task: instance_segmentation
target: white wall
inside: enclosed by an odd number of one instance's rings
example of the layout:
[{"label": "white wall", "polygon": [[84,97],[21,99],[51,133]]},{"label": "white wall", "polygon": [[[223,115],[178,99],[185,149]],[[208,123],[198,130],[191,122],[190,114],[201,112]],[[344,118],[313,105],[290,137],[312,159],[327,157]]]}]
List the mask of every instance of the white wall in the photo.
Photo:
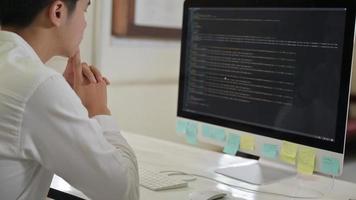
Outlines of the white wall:
[{"label": "white wall", "polygon": [[97,1],[96,8],[96,22],[98,25],[96,28],[96,36],[97,38],[95,44],[97,50],[100,49],[100,55],[97,56],[96,63],[101,66],[103,71],[107,73],[112,80],[120,82],[142,82],[153,81],[155,82],[164,80],[177,81],[177,77],[179,61],[180,41],[176,40],[171,41],[161,40],[148,40],[138,39],[116,38],[111,36],[112,0],[107,0],[105,1]]}]

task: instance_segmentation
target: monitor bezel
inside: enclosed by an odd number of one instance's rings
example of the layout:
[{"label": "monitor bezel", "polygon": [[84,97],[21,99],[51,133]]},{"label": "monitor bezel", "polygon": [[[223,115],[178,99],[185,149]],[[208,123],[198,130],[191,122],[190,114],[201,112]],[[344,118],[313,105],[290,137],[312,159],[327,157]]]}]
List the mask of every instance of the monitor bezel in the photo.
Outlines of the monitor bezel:
[{"label": "monitor bezel", "polygon": [[[177,113],[178,117],[182,117],[212,124],[264,136],[296,143],[342,154],[344,153],[346,134],[347,120],[350,89],[354,34],[355,18],[355,2],[350,0],[303,0],[299,1],[291,0],[212,0],[186,0],[184,4],[183,23],[181,47],[180,72],[179,77],[178,106]],[[183,110],[183,97],[184,93],[183,89],[185,84],[185,64],[187,41],[188,12],[188,8],[195,8],[224,7],[282,7],[293,8],[298,7],[305,8],[346,8],[346,18],[345,25],[344,44],[342,60],[342,65],[339,101],[338,104],[338,112],[336,128],[336,137],[334,142],[314,138],[301,135],[291,134],[286,135],[285,132],[275,130],[236,122],[227,120],[210,117],[205,115],[188,112]]]}]

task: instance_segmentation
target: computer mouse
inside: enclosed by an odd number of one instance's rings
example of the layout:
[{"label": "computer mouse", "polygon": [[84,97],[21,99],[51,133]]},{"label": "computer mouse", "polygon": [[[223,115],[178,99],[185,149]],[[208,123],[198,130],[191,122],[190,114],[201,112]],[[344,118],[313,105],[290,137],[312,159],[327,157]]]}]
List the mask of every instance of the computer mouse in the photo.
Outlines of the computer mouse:
[{"label": "computer mouse", "polygon": [[195,191],[189,194],[189,199],[192,200],[216,200],[221,199],[227,195],[227,193],[223,191],[219,190],[202,190],[200,191]]}]

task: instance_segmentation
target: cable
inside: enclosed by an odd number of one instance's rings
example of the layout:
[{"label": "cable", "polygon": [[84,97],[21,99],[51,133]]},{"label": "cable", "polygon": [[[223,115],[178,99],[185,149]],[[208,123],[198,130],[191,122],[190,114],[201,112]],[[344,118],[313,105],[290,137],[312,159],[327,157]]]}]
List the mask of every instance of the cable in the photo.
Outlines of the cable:
[{"label": "cable", "polygon": [[[261,190],[256,190],[247,188],[240,186],[235,185],[226,183],[222,181],[220,181],[216,179],[201,175],[197,174],[193,174],[187,173],[180,171],[174,171],[170,170],[168,171],[160,171],[160,173],[170,173],[167,175],[171,176],[180,175],[193,176],[202,178],[216,182],[227,186],[233,188],[241,190],[246,192],[255,193],[259,193],[276,196],[291,198],[296,199],[319,199],[325,196],[325,194],[319,191],[314,190],[316,191],[315,192],[319,193],[319,196],[301,196],[291,195],[279,193],[270,192]],[[331,187],[329,190],[330,193],[332,191],[334,187],[335,178],[336,177],[332,176],[332,182]]]},{"label": "cable", "polygon": [[[160,171],[160,173],[167,173],[168,176],[183,175],[185,176],[186,174],[181,173],[183,172],[173,171],[175,172],[171,171]],[[196,177],[191,177],[193,178],[183,178],[182,180],[186,182],[191,182],[196,180]]]}]

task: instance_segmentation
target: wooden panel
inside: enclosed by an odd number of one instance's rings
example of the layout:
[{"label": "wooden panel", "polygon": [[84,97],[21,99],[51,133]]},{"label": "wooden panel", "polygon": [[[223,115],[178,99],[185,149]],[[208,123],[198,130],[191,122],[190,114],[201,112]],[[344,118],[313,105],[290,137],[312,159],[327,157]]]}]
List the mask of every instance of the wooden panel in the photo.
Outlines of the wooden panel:
[{"label": "wooden panel", "polygon": [[168,28],[164,28],[144,26],[139,26],[134,23],[135,13],[135,0],[113,0],[113,15],[112,34],[119,37],[131,37],[146,38],[169,39],[180,39],[181,32],[180,29]]}]

